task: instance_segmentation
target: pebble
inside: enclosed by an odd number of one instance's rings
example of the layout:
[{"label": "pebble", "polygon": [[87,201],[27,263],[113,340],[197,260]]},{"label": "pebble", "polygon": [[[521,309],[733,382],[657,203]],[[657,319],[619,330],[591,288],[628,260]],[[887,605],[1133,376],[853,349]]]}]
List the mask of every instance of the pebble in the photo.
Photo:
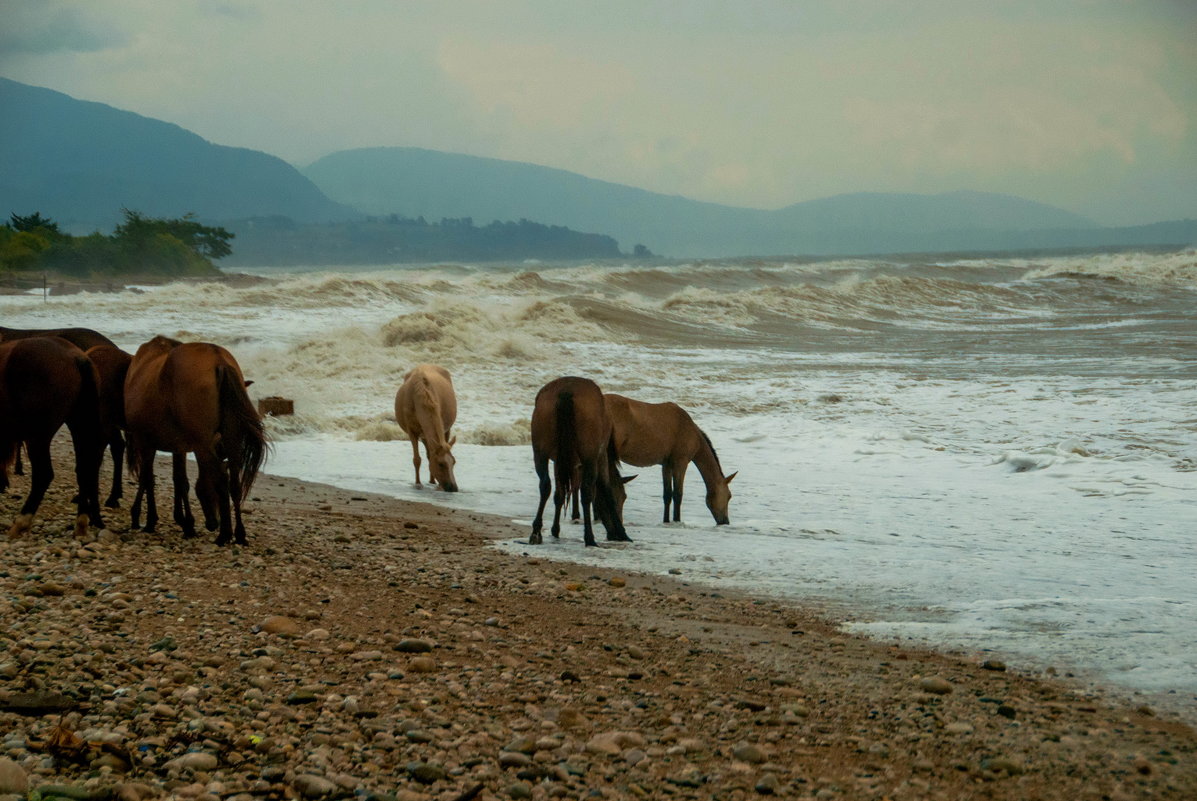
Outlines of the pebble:
[{"label": "pebble", "polygon": [[766,756],[762,749],[755,745],[750,743],[740,743],[733,750],[733,755],[735,759],[752,764],[758,764],[762,763],[766,760]]},{"label": "pebble", "polygon": [[200,751],[185,754],[166,763],[166,767],[183,768],[195,771],[212,771],[218,766],[219,762],[217,755]]},{"label": "pebble", "polygon": [[923,691],[939,695],[945,695],[951,693],[954,688],[950,682],[938,676],[923,677],[919,682],[919,686]]},{"label": "pebble", "polygon": [[23,768],[13,760],[6,757],[0,757],[0,794],[11,794],[24,795],[28,790],[28,778]]},{"label": "pebble", "polygon": [[259,629],[268,634],[277,635],[283,637],[298,637],[301,633],[299,623],[291,618],[279,615],[273,615],[264,619],[259,625]]},{"label": "pebble", "polygon": [[773,795],[777,793],[780,788],[780,782],[776,775],[772,773],[767,772],[762,774],[757,780],[754,786],[754,791],[761,795]]},{"label": "pebble", "polygon": [[425,674],[437,671],[437,664],[435,660],[429,657],[414,657],[407,665],[412,672]]},{"label": "pebble", "polygon": [[292,787],[306,798],[319,798],[333,794],[340,789],[336,783],[321,776],[310,774],[298,774],[292,783]]},{"label": "pebble", "polygon": [[430,652],[433,647],[430,641],[422,639],[402,639],[394,646],[394,650],[404,653],[423,653]]}]

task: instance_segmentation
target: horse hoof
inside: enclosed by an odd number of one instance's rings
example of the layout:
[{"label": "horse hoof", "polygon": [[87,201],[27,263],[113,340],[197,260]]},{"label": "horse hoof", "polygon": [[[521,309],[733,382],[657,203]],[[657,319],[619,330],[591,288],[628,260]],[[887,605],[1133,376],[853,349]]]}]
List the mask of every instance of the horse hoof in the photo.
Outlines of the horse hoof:
[{"label": "horse hoof", "polygon": [[533,533],[529,539],[528,544],[533,545],[537,545],[542,544],[542,536],[538,533]]},{"label": "horse hoof", "polygon": [[30,531],[32,526],[33,514],[22,514],[17,517],[7,533],[8,539],[15,539]]}]

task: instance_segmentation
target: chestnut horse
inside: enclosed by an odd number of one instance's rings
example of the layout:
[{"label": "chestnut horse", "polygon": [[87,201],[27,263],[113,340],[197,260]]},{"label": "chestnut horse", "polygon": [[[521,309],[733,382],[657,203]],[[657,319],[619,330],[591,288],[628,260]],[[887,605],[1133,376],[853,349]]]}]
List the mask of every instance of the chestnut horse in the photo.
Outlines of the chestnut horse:
[{"label": "chestnut horse", "polygon": [[617,452],[622,462],[640,467],[662,465],[664,511],[663,522],[670,523],[670,506],[673,506],[672,522],[679,522],[685,475],[691,461],[696,465],[706,485],[706,504],[717,525],[729,524],[728,507],[731,496],[729,485],[736,473],[724,476],[715,450],[709,438],[693,421],[688,413],[675,403],[646,403],[612,393],[604,395],[605,406],[612,422]]},{"label": "chestnut horse", "polygon": [[408,436],[413,450],[413,461],[417,486],[421,485],[419,443],[423,441],[429,463],[430,482],[440,485],[445,492],[456,492],[458,488],[453,469],[456,461],[451,449],[457,440],[449,435],[456,418],[457,404],[450,373],[441,366],[422,363],[408,372],[403,383],[396,393],[394,408],[396,421]]},{"label": "chestnut horse", "polygon": [[110,450],[113,464],[113,479],[110,493],[104,504],[107,508],[117,508],[123,494],[122,469],[125,451],[125,440],[122,432],[125,428],[124,403],[124,384],[132,356],[118,347],[109,345],[97,345],[86,350],[86,354],[96,368],[99,380],[100,414],[103,441]]},{"label": "chestnut horse", "polygon": [[133,528],[138,526],[143,494],[147,499],[146,531],[153,531],[158,520],[154,494],[153,461],[156,450],[173,453],[175,496],[175,518],[182,528],[184,537],[194,537],[196,532],[188,504],[185,453],[194,451],[199,469],[195,488],[209,532],[220,525],[216,545],[226,545],[232,540],[246,545],[246,536],[240,509],[266,456],[268,446],[261,420],[249,399],[239,365],[226,349],[210,343],[182,343],[160,335],[139,347],[129,367],[124,390],[126,422],[129,439],[129,468],[139,478],[139,489],[131,511]]},{"label": "chestnut horse", "polygon": [[75,471],[78,484],[76,537],[86,533],[87,523],[103,528],[98,499],[99,467],[103,451],[99,415],[98,379],[95,368],[82,351],[72,343],[56,337],[28,337],[0,344],[0,492],[8,488],[8,470],[22,441],[28,451],[31,470],[31,488],[18,516],[7,533],[12,538],[30,530],[34,516],[54,475],[50,451],[51,440],[65,422],[71,434],[75,458]]},{"label": "chestnut horse", "polygon": [[537,394],[531,420],[531,436],[535,469],[539,480],[540,499],[529,544],[542,543],[543,512],[552,487],[547,464],[553,459],[556,490],[554,494],[555,512],[551,532],[554,537],[559,537],[561,510],[575,481],[574,474],[581,494],[585,545],[596,546],[591,519],[591,506],[606,530],[608,540],[630,541],[622,522],[623,481],[618,472],[618,460],[611,422],[603,402],[603,394],[597,384],[587,378],[563,377],[549,382]]}]

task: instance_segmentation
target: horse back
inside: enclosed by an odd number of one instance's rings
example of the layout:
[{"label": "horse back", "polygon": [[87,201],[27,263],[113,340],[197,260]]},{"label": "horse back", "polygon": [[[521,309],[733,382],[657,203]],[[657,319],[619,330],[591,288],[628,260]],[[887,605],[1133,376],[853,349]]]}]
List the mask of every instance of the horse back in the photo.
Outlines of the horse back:
[{"label": "horse back", "polygon": [[439,419],[442,433],[448,431],[456,421],[457,403],[450,373],[442,366],[431,364],[421,364],[409,371],[396,394],[395,405],[396,420],[409,436],[416,435],[430,436],[431,432],[423,431],[424,426],[419,422],[423,416],[432,415]]},{"label": "horse back", "polygon": [[647,403],[608,392],[603,398],[613,426],[617,450],[621,461],[640,467],[668,463],[688,463],[701,446],[702,434],[685,409],[673,402]]},{"label": "horse back", "polygon": [[71,328],[41,329],[19,329],[0,327],[0,342],[4,342],[35,337],[59,337],[68,341],[83,351],[96,346],[103,345],[116,347],[114,343],[107,337],[92,329],[75,327]]},{"label": "horse back", "polygon": [[548,383],[538,393],[533,410],[531,432],[533,448],[557,461],[560,422],[558,414],[562,399],[568,395],[571,434],[578,458],[597,459],[605,457],[612,430],[611,421],[603,401],[603,393],[596,383],[586,378],[562,377]]}]

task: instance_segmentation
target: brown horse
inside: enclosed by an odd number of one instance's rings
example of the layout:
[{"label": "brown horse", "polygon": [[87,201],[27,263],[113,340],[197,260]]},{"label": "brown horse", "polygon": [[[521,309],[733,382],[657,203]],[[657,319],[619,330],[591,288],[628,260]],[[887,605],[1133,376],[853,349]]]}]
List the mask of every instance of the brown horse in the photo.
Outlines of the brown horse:
[{"label": "brown horse", "polygon": [[92,525],[103,527],[98,500],[99,465],[102,458],[103,444],[100,432],[98,378],[94,366],[77,346],[56,337],[29,337],[0,344],[0,492],[8,488],[8,466],[13,462],[19,444],[23,442],[28,451],[31,468],[31,488],[18,516],[7,533],[12,538],[30,530],[34,516],[54,475],[50,452],[50,442],[65,422],[70,432],[74,449],[76,478],[78,482],[76,536],[82,536],[86,531],[89,518]]},{"label": "brown horse", "polygon": [[673,522],[679,522],[685,475],[691,461],[696,465],[706,485],[706,504],[717,525],[729,523],[728,507],[731,496],[729,485],[737,473],[724,476],[715,449],[707,436],[693,421],[688,413],[675,403],[646,403],[615,394],[604,394],[605,407],[612,421],[617,452],[622,462],[641,467],[662,465],[664,511],[663,522],[670,523],[670,505],[673,505]]},{"label": "brown horse", "polygon": [[451,449],[457,440],[449,435],[456,418],[457,405],[451,377],[448,371],[438,365],[422,364],[409,371],[396,394],[394,406],[396,420],[411,441],[417,486],[421,485],[419,443],[423,441],[429,463],[430,481],[441,486],[444,491],[456,492],[458,488],[453,469],[456,461]]},{"label": "brown horse", "polygon": [[548,383],[537,394],[531,421],[531,435],[535,468],[539,481],[540,498],[529,544],[542,543],[543,512],[552,487],[548,469],[548,461],[553,459],[556,490],[554,494],[555,512],[551,532],[554,537],[559,537],[561,510],[569,494],[576,469],[582,505],[585,545],[596,546],[591,520],[591,506],[606,530],[608,540],[630,541],[622,522],[620,511],[624,496],[623,480],[618,473],[618,460],[611,422],[603,402],[603,394],[597,384],[586,378],[562,377]]},{"label": "brown horse", "polygon": [[[91,329],[74,327],[70,328],[38,329],[17,329],[0,326],[0,342],[4,342],[33,337],[55,336],[65,339],[85,351],[92,347],[99,345],[106,345],[115,347],[114,343],[104,335]],[[15,458],[15,467],[14,472],[18,475],[23,475],[23,469],[19,446]]]},{"label": "brown horse", "polygon": [[98,345],[87,349],[86,354],[96,368],[99,380],[100,414],[103,440],[111,452],[113,467],[113,479],[110,493],[104,504],[107,508],[117,508],[123,494],[122,469],[125,450],[125,440],[122,432],[125,428],[124,403],[124,384],[132,356],[116,346]]},{"label": "brown horse", "polygon": [[[196,535],[188,504],[185,453],[194,451],[199,469],[195,486],[208,530],[220,529],[216,544],[247,543],[240,510],[269,449],[262,422],[245,391],[245,382],[237,362],[226,349],[210,343],[185,343],[159,336],[140,346],[129,367],[124,392],[130,470],[139,478],[139,489],[131,511],[133,527],[138,527],[142,497],[147,499],[146,531],[153,531],[158,520],[154,494],[153,461],[156,450],[172,452],[175,489],[175,518],[188,538]],[[234,520],[230,520],[231,499]]]}]

